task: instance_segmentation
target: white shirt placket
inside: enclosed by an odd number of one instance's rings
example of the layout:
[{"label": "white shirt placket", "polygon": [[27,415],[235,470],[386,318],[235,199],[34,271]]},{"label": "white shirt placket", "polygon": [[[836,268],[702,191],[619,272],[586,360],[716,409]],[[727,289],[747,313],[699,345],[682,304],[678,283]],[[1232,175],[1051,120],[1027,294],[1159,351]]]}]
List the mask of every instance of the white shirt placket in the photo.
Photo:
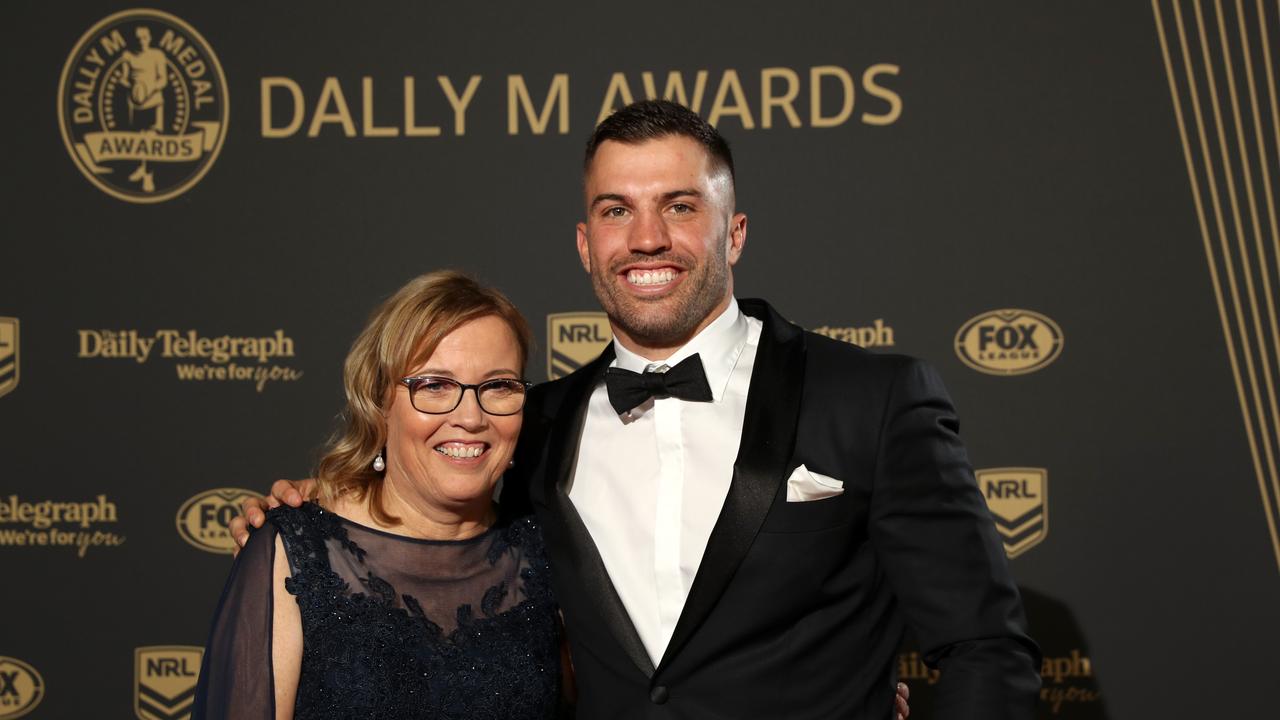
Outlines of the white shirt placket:
[{"label": "white shirt placket", "polygon": [[683,402],[673,398],[656,399],[652,410],[659,461],[659,467],[655,506],[654,537],[655,588],[658,600],[658,617],[663,647],[669,641],[682,610],[685,598],[684,584],[681,569],[684,481],[684,458],[682,434]]}]

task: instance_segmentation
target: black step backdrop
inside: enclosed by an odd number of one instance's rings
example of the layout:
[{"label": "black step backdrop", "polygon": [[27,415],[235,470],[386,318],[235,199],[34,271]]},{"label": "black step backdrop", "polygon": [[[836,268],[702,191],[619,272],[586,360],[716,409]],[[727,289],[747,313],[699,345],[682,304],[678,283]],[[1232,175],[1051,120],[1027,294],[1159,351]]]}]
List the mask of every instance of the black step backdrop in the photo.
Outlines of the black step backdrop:
[{"label": "black step backdrop", "polygon": [[[609,98],[644,97],[646,71],[660,96],[675,71],[693,104],[699,70],[706,73],[699,109],[732,141],[738,161],[740,207],[750,215],[747,251],[735,274],[739,295],[769,298],[793,321],[840,337],[924,357],[940,368],[959,407],[974,467],[988,472],[991,509],[1009,525],[1013,566],[1047,657],[1043,717],[1265,717],[1274,711],[1268,649],[1280,642],[1276,488],[1276,187],[1280,174],[1275,96],[1280,12],[1273,2],[1159,3],[646,3],[607,9],[584,3],[156,3],[160,16],[115,3],[10,3],[5,6],[0,343],[0,672],[0,718],[181,716],[196,656],[231,559],[217,552],[227,504],[279,477],[305,477],[341,403],[340,360],[371,307],[410,277],[433,268],[461,267],[509,292],[539,333],[530,379],[545,380],[549,345],[569,357],[592,350],[546,330],[549,316],[597,309],[574,252],[582,145]],[[88,50],[147,69],[136,27],[146,25],[165,61],[163,130],[145,136],[154,107],[124,115],[133,86],[92,77]],[[1022,325],[1038,339],[1027,358],[994,359],[1001,327]],[[929,717],[929,677],[908,646],[900,669],[914,691],[916,716]],[[119,46],[86,32],[118,12]],[[460,102],[473,75],[480,77],[459,124],[440,75]],[[977,347],[986,326],[985,361],[962,362],[956,343]],[[172,705],[136,708],[139,684]],[[151,148],[155,137],[190,140],[186,151]],[[1034,314],[990,316],[957,338],[969,321],[1002,308]],[[413,79],[413,123],[405,122],[406,77]],[[138,359],[136,337],[155,344]]]}]

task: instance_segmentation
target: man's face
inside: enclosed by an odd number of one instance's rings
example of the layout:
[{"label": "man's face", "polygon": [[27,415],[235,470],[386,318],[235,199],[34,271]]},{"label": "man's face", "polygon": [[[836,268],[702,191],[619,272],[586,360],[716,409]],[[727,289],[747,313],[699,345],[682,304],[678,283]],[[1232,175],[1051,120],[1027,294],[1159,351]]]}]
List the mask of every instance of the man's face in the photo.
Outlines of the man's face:
[{"label": "man's face", "polygon": [[584,179],[588,218],[577,226],[577,246],[584,268],[590,273],[594,291],[621,341],[633,348],[672,350],[686,342],[727,306],[732,293],[731,267],[738,261],[746,238],[746,215],[734,212],[733,186],[728,170],[715,164],[709,153],[696,140],[675,135],[635,144],[606,141],[599,146]]}]

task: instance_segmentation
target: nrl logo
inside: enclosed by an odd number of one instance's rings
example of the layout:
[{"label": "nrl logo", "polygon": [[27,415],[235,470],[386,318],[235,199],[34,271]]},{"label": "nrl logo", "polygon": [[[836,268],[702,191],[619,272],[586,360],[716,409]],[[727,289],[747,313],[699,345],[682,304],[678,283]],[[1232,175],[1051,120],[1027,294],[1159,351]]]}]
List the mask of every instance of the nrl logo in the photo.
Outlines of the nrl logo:
[{"label": "nrl logo", "polygon": [[191,715],[203,652],[203,648],[188,646],[151,646],[135,648],[135,713],[140,720],[184,720]]},{"label": "nrl logo", "polygon": [[0,317],[0,396],[4,396],[13,390],[19,384],[19,322],[17,318]]},{"label": "nrl logo", "polygon": [[28,715],[43,699],[45,688],[43,678],[31,665],[15,658],[0,656],[0,720],[11,720]]},{"label": "nrl logo", "polygon": [[987,502],[1008,557],[1014,558],[1043,541],[1048,531],[1047,470],[1039,468],[995,468],[974,471],[980,489]]},{"label": "nrl logo", "polygon": [[62,70],[58,93],[58,111],[61,134],[73,161],[89,181],[109,195],[128,202],[155,203],[176,197],[195,185],[207,172],[218,155],[226,135],[229,107],[225,76],[213,49],[195,29],[175,16],[157,10],[133,9],[114,14],[97,23],[80,38]]},{"label": "nrl logo", "polygon": [[548,315],[547,337],[548,353],[547,377],[550,381],[566,376],[596,358],[613,339],[606,314],[602,312],[573,312]]}]

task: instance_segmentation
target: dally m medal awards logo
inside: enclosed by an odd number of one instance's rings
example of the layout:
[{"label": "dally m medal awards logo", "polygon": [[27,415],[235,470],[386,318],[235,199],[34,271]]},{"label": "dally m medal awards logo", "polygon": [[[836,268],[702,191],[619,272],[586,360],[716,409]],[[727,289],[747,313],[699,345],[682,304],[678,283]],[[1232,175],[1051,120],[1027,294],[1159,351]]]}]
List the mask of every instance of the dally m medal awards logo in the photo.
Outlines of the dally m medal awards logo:
[{"label": "dally m medal awards logo", "polygon": [[553,380],[566,376],[596,358],[613,339],[606,314],[602,312],[572,312],[550,314],[547,319],[548,379]]},{"label": "dally m medal awards logo", "polygon": [[19,372],[19,322],[18,318],[0,317],[0,398],[16,388],[20,379]]},{"label": "dally m medal awards logo", "polygon": [[61,135],[74,163],[91,183],[114,198],[137,203],[157,203],[185,193],[203,177],[216,159],[226,136],[229,110],[226,78],[210,45],[193,27],[173,15],[153,9],[134,9],[112,14],[84,33],[68,58],[61,75],[58,94],[58,113]]},{"label": "dally m medal awards logo", "polygon": [[261,495],[248,490],[231,488],[218,488],[199,493],[186,501],[177,512],[176,524],[179,535],[187,542],[198,549],[217,554],[232,554],[235,547],[229,528],[230,521],[239,515],[241,502],[248,498],[261,499]]},{"label": "dally m medal awards logo", "polygon": [[27,715],[40,703],[44,696],[45,688],[43,678],[31,665],[15,658],[0,656],[0,720],[12,720]]},{"label": "dally m medal awards logo", "polygon": [[983,313],[967,321],[955,335],[955,350],[960,360],[973,369],[987,374],[1005,376],[1026,374],[1042,369],[1051,363],[1060,355],[1063,345],[1062,329],[1052,320],[1043,314],[1024,309],[1001,309]]},{"label": "dally m medal awards logo", "polygon": [[203,652],[203,648],[190,646],[150,646],[135,648],[135,713],[140,720],[185,720],[191,716]]},{"label": "dally m medal awards logo", "polygon": [[1047,470],[1040,468],[1013,467],[976,470],[975,474],[980,490],[985,498],[1008,557],[1014,558],[1040,543],[1048,534]]}]

